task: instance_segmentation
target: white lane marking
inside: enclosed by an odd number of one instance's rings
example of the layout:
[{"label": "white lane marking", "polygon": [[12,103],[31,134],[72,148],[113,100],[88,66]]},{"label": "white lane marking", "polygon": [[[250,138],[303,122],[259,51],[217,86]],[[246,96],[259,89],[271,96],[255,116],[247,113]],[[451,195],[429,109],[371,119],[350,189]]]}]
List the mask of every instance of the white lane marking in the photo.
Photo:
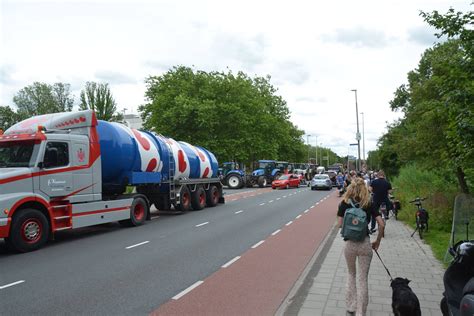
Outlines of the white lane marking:
[{"label": "white lane marking", "polygon": [[264,240],[260,241],[251,247],[253,249],[257,248],[259,246],[264,243]]},{"label": "white lane marking", "polygon": [[280,200],[282,198],[278,198],[275,200]]},{"label": "white lane marking", "polygon": [[197,225],[195,225],[195,227],[199,227],[209,224],[209,222],[205,222]]},{"label": "white lane marking", "polygon": [[303,212],[305,213],[309,212],[309,209],[307,209]]},{"label": "white lane marking", "polygon": [[221,266],[223,267],[221,268],[226,268],[228,267],[235,262],[241,258],[242,257],[238,256],[234,258],[225,264]]},{"label": "white lane marking", "polygon": [[288,197],[286,196],[286,195],[282,197],[284,198]]},{"label": "white lane marking", "polygon": [[177,300],[191,291],[203,283],[204,283],[204,281],[200,281],[202,280],[198,281],[186,289],[179,293],[173,297],[172,298],[173,300]]},{"label": "white lane marking", "polygon": [[260,203],[262,204],[258,204],[261,206],[265,205],[265,203]]},{"label": "white lane marking", "polygon": [[317,205],[321,202],[318,202],[314,205]]},{"label": "white lane marking", "polygon": [[127,247],[124,249],[129,249],[143,245],[149,243],[149,241],[146,241],[133,245]]},{"label": "white lane marking", "polygon": [[270,200],[269,203],[271,203],[275,200]]},{"label": "white lane marking", "polygon": [[243,210],[238,210],[240,211],[236,211],[235,214],[238,214],[243,212]]},{"label": "white lane marking", "polygon": [[20,284],[26,281],[24,280],[21,280],[8,284],[1,286],[0,285],[0,290],[10,287],[15,285]]},{"label": "white lane marking", "polygon": [[310,207],[311,209],[315,207],[314,205]]},{"label": "white lane marking", "polygon": [[284,225],[287,226],[288,226],[292,224],[294,222],[292,221],[289,222]]},{"label": "white lane marking", "polygon": [[274,236],[280,232],[282,230],[280,229],[277,230],[270,235]]},{"label": "white lane marking", "polygon": [[301,215],[296,216],[295,220],[296,219],[298,219],[303,215],[299,214]]}]

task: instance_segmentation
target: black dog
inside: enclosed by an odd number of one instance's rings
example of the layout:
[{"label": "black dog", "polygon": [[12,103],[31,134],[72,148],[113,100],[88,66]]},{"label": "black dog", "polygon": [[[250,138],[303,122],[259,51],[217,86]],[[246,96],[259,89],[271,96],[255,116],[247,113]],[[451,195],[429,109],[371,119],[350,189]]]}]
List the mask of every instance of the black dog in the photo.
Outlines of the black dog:
[{"label": "black dog", "polygon": [[421,312],[419,300],[415,294],[412,290],[408,285],[410,281],[405,278],[401,278],[397,277],[391,282],[392,292],[392,309],[395,316],[421,316]]}]

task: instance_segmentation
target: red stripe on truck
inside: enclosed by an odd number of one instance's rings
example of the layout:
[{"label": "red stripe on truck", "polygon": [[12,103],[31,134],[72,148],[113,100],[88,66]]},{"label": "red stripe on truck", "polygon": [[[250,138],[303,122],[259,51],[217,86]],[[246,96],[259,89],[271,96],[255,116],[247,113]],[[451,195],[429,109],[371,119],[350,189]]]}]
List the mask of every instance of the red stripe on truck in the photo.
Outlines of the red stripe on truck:
[{"label": "red stripe on truck", "polygon": [[93,211],[84,212],[80,213],[72,214],[73,217],[76,217],[90,215],[101,213],[111,212],[125,210],[130,209],[131,206],[124,206],[126,207],[121,207],[106,209],[97,210]]}]

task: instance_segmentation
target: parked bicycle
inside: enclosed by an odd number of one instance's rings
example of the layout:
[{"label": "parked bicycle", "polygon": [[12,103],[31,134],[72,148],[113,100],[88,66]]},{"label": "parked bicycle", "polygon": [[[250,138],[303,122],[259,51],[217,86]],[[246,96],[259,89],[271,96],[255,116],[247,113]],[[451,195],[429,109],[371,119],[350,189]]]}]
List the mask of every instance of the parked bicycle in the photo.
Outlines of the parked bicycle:
[{"label": "parked bicycle", "polygon": [[409,203],[413,203],[417,206],[417,210],[415,214],[416,222],[416,226],[415,230],[411,235],[411,237],[418,231],[420,239],[423,239],[423,232],[427,232],[428,230],[429,224],[428,226],[429,216],[428,211],[422,207],[422,201],[426,200],[426,198],[420,198],[418,197]]},{"label": "parked bicycle", "polygon": [[398,200],[391,194],[389,194],[389,198],[391,203],[391,207],[390,211],[391,217],[395,217],[396,220],[398,220],[398,212],[399,212],[401,208],[401,204],[399,200]]}]

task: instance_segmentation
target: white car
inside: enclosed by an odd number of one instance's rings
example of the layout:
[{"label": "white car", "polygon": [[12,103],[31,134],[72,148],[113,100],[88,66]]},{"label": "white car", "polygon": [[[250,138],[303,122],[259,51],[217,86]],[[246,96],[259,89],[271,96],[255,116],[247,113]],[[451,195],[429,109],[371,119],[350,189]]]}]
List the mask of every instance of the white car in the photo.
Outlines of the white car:
[{"label": "white car", "polygon": [[332,182],[327,174],[316,174],[311,181],[310,186],[311,186],[311,190],[314,190],[322,188],[327,190],[331,190],[332,186]]}]

